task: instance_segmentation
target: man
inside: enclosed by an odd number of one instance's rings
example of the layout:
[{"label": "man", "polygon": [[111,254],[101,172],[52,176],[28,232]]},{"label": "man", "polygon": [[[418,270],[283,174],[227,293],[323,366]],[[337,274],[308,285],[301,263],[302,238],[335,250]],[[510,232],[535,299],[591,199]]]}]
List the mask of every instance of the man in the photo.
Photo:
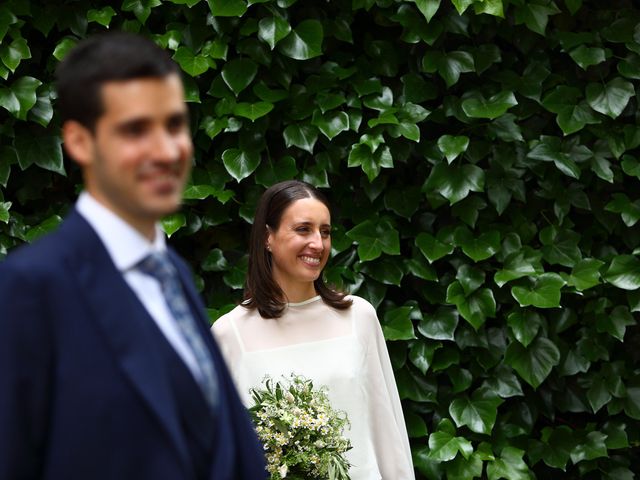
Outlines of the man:
[{"label": "man", "polygon": [[56,232],[30,246],[13,251],[0,267],[0,480],[20,479],[253,480],[265,478],[263,453],[208,328],[203,307],[184,263],[166,246],[157,221],[178,208],[191,163],[192,145],[188,128],[188,117],[178,68],[165,53],[148,39],[118,32],[81,42],[58,67],[58,105],[63,119],[63,138],[67,153],[81,166],[86,186],[71,214]]}]

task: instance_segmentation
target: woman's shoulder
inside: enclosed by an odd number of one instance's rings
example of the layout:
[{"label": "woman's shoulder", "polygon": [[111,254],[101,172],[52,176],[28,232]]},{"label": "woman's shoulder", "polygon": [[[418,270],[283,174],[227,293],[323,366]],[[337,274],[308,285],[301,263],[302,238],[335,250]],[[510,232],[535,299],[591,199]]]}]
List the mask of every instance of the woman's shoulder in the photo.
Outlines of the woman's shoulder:
[{"label": "woman's shoulder", "polygon": [[371,303],[365,299],[356,295],[348,295],[346,298],[352,301],[351,310],[352,308],[355,315],[361,316],[365,316],[375,318],[377,321],[377,315],[375,307]]},{"label": "woman's shoulder", "polygon": [[212,331],[218,336],[223,336],[231,332],[233,327],[233,323],[246,316],[251,314],[252,310],[248,309],[241,304],[219,317],[212,325]]}]

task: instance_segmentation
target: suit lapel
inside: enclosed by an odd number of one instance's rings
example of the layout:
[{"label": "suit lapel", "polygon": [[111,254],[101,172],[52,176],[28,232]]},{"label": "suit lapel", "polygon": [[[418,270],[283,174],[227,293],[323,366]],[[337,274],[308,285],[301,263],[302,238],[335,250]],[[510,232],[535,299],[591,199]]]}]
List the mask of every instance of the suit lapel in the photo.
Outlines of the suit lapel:
[{"label": "suit lapel", "polygon": [[149,329],[154,328],[153,321],[113,263],[102,243],[91,227],[75,210],[63,224],[60,233],[72,245],[73,253],[70,262],[71,271],[76,275],[80,294],[91,311],[91,317],[98,325],[124,375],[139,394],[168,434],[180,457],[186,471],[191,470],[186,444],[179,426],[176,409],[167,376],[158,366],[161,362],[160,354],[154,344]]}]

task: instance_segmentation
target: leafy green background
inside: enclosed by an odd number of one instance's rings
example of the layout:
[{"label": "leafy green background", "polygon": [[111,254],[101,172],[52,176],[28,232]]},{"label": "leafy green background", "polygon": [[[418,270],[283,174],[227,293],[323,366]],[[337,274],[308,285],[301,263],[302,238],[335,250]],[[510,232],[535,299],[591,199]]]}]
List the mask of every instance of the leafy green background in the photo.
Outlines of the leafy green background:
[{"label": "leafy green background", "polygon": [[335,205],[333,255],[327,279],[370,300],[377,308],[390,350],[410,432],[415,465],[420,478],[491,479],[566,478],[631,479],[640,468],[640,332],[636,315],[640,308],[640,236],[638,80],[640,76],[640,8],[630,0],[414,0],[334,0],[323,2],[287,0],[125,0],[118,6],[95,0],[47,2],[8,0],[0,6],[0,258],[17,245],[31,241],[55,227],[69,209],[81,184],[78,169],[62,155],[51,80],[55,65],[81,37],[108,29],[138,30],[168,49],[184,71],[196,148],[194,175],[185,195],[185,209],[163,222],[172,242],[192,264],[213,320],[240,298],[246,264],[247,236],[256,200],[265,187],[281,179],[300,178],[326,189]]}]

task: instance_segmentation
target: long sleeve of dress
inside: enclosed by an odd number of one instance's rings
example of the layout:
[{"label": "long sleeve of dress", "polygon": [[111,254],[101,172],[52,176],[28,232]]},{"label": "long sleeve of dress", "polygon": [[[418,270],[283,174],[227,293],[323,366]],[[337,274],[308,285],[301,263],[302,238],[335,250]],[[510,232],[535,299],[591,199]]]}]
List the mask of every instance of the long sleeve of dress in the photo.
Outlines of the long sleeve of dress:
[{"label": "long sleeve of dress", "polygon": [[367,380],[367,392],[371,434],[377,461],[383,480],[411,480],[415,479],[409,442],[400,399],[384,337],[374,308],[367,302],[359,301],[362,305],[357,325],[363,329],[362,338],[367,352],[366,356]]}]

